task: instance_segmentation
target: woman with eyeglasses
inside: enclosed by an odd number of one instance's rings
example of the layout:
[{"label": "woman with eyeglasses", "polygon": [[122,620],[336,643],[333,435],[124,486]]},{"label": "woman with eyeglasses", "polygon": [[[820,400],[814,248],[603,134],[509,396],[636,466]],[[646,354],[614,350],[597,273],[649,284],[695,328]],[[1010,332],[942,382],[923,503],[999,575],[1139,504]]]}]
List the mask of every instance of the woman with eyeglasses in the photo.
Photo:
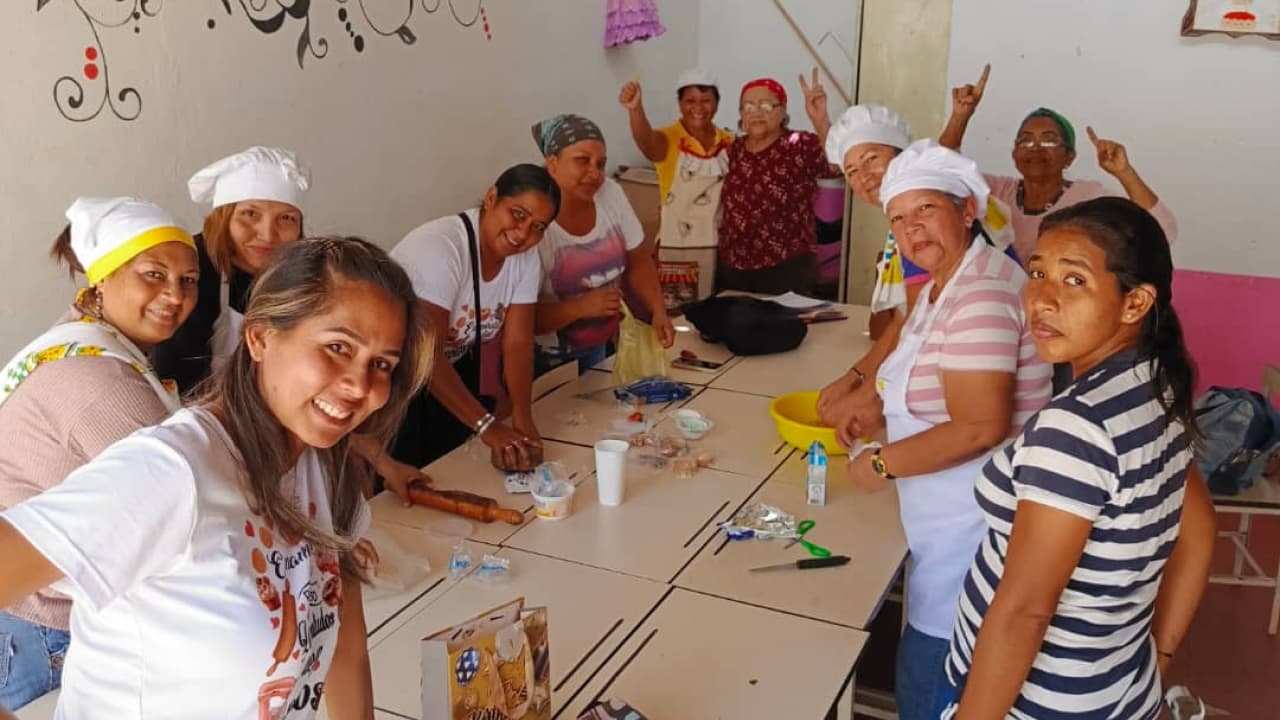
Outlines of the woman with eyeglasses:
[{"label": "woman with eyeglasses", "polygon": [[[1024,261],[1031,256],[1042,218],[1051,211],[1115,193],[1103,183],[1089,180],[1068,179],[1063,175],[1077,157],[1075,128],[1064,116],[1050,109],[1042,107],[1031,112],[1024,118],[1015,137],[1012,158],[1020,177],[985,174],[992,194],[1011,208],[1017,256]],[[1175,216],[1131,165],[1124,144],[1098,137],[1089,126],[1086,134],[1096,150],[1098,166],[1119,182],[1126,196],[1156,217],[1171,244],[1177,232]],[[960,86],[952,90],[952,113],[938,142],[959,152],[969,122],[982,98],[990,70],[988,64],[977,83]]]},{"label": "woman with eyeglasses", "polygon": [[721,196],[723,214],[719,235],[718,288],[772,294],[809,291],[816,277],[816,221],[813,206],[819,178],[839,176],[827,162],[824,151],[825,138],[830,127],[825,92],[814,69],[810,83],[800,76],[806,111],[817,133],[791,130],[788,126],[787,93],[778,81],[764,77],[745,84],[740,94],[740,135],[729,148],[729,168]]}]

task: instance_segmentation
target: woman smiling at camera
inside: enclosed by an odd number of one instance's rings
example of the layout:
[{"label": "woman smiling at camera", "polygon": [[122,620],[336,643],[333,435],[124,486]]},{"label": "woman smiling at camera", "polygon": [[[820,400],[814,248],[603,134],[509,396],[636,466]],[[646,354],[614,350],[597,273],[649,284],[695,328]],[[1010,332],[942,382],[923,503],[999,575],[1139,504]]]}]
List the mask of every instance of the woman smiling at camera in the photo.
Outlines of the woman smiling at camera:
[{"label": "woman smiling at camera", "polygon": [[71,634],[58,717],[183,718],[315,717],[323,695],[330,718],[372,718],[372,693],[358,568],[351,550],[370,521],[358,472],[364,463],[347,463],[348,438],[357,429],[386,446],[398,425],[406,401],[422,384],[433,353],[408,276],[376,246],[356,239],[324,238],[295,241],[281,248],[260,273],[245,311],[242,340],[195,404],[114,444],[52,489],[6,510],[0,517],[0,605],[7,605],[55,582],[72,597]]}]

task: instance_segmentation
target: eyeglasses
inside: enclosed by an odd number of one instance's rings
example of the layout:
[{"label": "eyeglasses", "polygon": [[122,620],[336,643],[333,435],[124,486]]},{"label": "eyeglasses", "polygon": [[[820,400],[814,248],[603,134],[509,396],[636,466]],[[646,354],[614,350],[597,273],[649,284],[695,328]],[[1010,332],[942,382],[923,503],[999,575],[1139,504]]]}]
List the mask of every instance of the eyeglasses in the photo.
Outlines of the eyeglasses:
[{"label": "eyeglasses", "polygon": [[780,104],[767,101],[755,102],[748,101],[741,104],[740,109],[742,113],[753,113],[757,112],[768,113],[783,106]]},{"label": "eyeglasses", "polygon": [[1062,140],[1054,138],[1049,138],[1035,139],[1027,138],[1018,140],[1014,143],[1016,147],[1024,149],[1032,149],[1037,147],[1047,150],[1052,150],[1063,146]]}]

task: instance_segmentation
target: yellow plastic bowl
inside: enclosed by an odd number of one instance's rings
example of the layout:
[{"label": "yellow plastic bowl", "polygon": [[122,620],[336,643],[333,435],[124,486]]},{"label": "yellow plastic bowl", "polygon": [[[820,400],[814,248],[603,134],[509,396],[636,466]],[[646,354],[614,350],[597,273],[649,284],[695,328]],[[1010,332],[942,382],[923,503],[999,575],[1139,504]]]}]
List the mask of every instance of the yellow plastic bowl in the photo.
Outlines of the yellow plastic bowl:
[{"label": "yellow plastic bowl", "polygon": [[783,395],[776,398],[771,402],[769,411],[776,424],[778,432],[784,441],[801,450],[807,451],[811,443],[816,440],[822,443],[828,455],[845,455],[848,451],[837,442],[835,429],[822,424],[816,408],[819,392],[815,391],[802,391]]}]

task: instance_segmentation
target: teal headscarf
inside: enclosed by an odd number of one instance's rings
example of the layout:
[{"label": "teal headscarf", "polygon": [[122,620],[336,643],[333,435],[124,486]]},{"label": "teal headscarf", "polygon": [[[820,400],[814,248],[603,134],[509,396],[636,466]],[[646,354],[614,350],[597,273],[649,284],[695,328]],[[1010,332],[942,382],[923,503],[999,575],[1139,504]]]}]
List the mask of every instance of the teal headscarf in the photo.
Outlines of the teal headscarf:
[{"label": "teal headscarf", "polygon": [[532,128],[532,135],[544,158],[554,155],[564,148],[577,142],[585,140],[597,140],[603,143],[604,137],[598,126],[590,120],[582,116],[574,114],[561,114],[535,124]]},{"label": "teal headscarf", "polygon": [[1029,113],[1024,119],[1020,127],[1025,125],[1030,119],[1038,117],[1045,117],[1050,119],[1058,125],[1063,136],[1065,150],[1074,151],[1076,143],[1076,134],[1073,126],[1063,115],[1049,108],[1041,107]]}]

